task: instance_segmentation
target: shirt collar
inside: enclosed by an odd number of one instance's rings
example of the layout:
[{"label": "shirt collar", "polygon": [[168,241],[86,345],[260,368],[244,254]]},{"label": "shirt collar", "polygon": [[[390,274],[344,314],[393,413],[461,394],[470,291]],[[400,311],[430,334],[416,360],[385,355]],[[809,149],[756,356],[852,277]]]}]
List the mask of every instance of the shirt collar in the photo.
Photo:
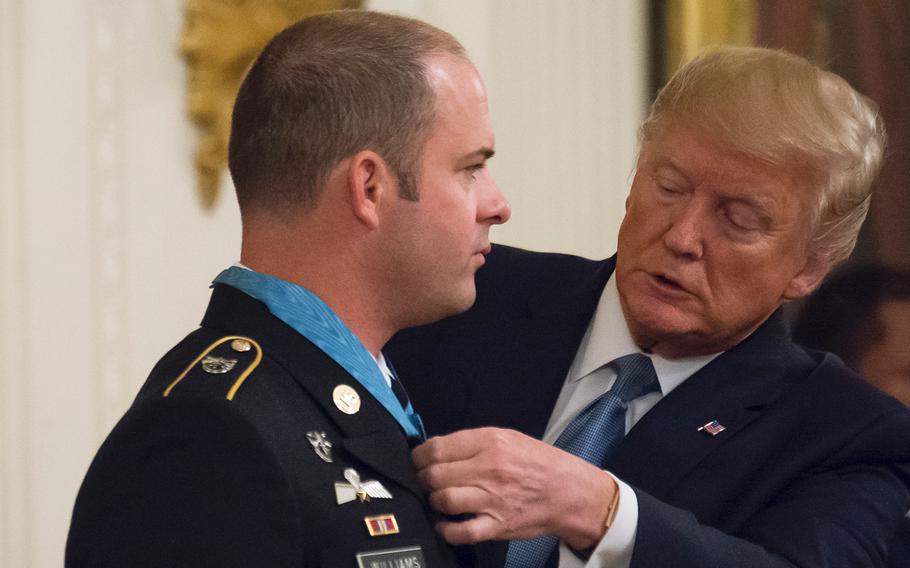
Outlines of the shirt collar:
[{"label": "shirt collar", "polygon": [[[642,353],[641,349],[635,344],[627,325],[622,310],[614,272],[605,286],[592,319],[580,344],[579,349],[567,378],[569,382],[577,381],[588,375],[619,357],[633,353]],[[675,359],[668,359],[655,354],[645,354],[652,360],[663,395],[665,396],[685,380],[720,354],[720,353]]]},{"label": "shirt collar", "polygon": [[376,361],[377,365],[382,373],[387,385],[391,387],[392,376],[392,372],[388,365],[386,358],[385,359],[384,354],[381,350],[378,355],[373,357]]}]

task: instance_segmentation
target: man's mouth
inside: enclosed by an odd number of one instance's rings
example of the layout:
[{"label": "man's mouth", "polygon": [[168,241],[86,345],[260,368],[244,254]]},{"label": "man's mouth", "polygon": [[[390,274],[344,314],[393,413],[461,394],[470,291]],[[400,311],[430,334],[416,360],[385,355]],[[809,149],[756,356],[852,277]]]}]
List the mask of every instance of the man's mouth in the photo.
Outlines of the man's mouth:
[{"label": "man's mouth", "polygon": [[661,282],[667,285],[679,288],[683,288],[674,280],[666,276],[662,275],[656,275],[655,277]]},{"label": "man's mouth", "polygon": [[652,276],[656,283],[664,290],[687,293],[690,293],[688,289],[677,280],[664,274],[653,274]]}]

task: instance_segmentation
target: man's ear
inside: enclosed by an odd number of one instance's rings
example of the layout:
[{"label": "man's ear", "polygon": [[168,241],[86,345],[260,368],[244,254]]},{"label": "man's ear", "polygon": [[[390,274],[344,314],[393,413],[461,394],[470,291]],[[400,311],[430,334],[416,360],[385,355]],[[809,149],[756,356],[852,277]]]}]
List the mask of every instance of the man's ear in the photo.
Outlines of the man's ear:
[{"label": "man's ear", "polygon": [[793,300],[807,296],[817,289],[832,268],[827,258],[821,255],[810,255],[803,269],[792,278],[784,292],[783,297],[788,300]]},{"label": "man's ear", "polygon": [[387,164],[376,152],[366,150],[357,153],[349,160],[346,179],[349,198],[354,216],[371,229],[378,227],[380,218],[379,213],[379,207],[382,200],[394,195],[396,191],[395,180]]}]

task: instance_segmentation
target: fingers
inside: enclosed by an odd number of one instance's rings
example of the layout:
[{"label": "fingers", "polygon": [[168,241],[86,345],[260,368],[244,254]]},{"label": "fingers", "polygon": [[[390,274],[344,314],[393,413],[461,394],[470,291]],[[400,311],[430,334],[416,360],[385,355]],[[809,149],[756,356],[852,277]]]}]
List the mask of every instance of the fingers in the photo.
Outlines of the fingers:
[{"label": "fingers", "polygon": [[500,538],[509,538],[501,536],[500,523],[493,518],[485,515],[479,515],[469,520],[458,522],[441,522],[436,525],[436,531],[448,542],[454,545],[475,543]]},{"label": "fingers", "polygon": [[436,524],[435,529],[446,541],[453,545],[466,544],[472,544],[485,541],[496,540],[506,540],[532,538],[546,533],[534,527],[519,527],[511,528],[499,518],[494,515],[480,514],[470,519],[462,521],[444,521]]},{"label": "fingers", "polygon": [[523,448],[533,448],[537,446],[547,448],[551,446],[517,431],[490,427],[458,431],[448,435],[434,437],[412,450],[412,459],[416,467],[420,469],[439,463],[453,462],[471,459],[483,453],[496,455],[504,453],[516,454],[521,452]]},{"label": "fingers", "polygon": [[448,515],[457,515],[465,513],[487,514],[493,509],[498,498],[482,488],[474,487],[450,487],[430,493],[428,499],[433,509]]},{"label": "fingers", "polygon": [[473,458],[449,463],[436,463],[417,470],[418,477],[423,487],[429,491],[435,491],[455,486],[466,486],[479,485],[488,476],[486,465]]},{"label": "fingers", "polygon": [[567,542],[588,545],[597,541],[602,533],[606,505],[616,490],[616,484],[611,475],[575,456],[515,431],[491,428],[458,432],[431,440],[413,451],[420,481],[428,491],[430,506],[447,515],[473,514],[471,519],[459,522],[447,521],[439,525],[438,530],[448,542],[458,544],[493,539],[529,538],[543,534],[555,534]]},{"label": "fingers", "polygon": [[483,447],[485,438],[493,428],[481,428],[480,429],[464,430],[447,435],[434,437],[412,450],[412,459],[418,470],[433,464],[451,462],[469,459],[479,453]]}]

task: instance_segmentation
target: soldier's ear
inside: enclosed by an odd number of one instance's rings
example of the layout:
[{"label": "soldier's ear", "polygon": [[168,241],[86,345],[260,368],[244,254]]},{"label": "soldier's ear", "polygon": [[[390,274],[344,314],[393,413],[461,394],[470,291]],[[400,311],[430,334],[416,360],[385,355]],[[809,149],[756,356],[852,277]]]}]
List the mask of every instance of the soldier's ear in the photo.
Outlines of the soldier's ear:
[{"label": "soldier's ear", "polygon": [[380,219],[379,208],[383,200],[395,194],[395,179],[385,161],[375,152],[366,150],[357,153],[349,160],[347,174],[347,193],[353,215],[368,227],[373,229],[378,227]]}]

